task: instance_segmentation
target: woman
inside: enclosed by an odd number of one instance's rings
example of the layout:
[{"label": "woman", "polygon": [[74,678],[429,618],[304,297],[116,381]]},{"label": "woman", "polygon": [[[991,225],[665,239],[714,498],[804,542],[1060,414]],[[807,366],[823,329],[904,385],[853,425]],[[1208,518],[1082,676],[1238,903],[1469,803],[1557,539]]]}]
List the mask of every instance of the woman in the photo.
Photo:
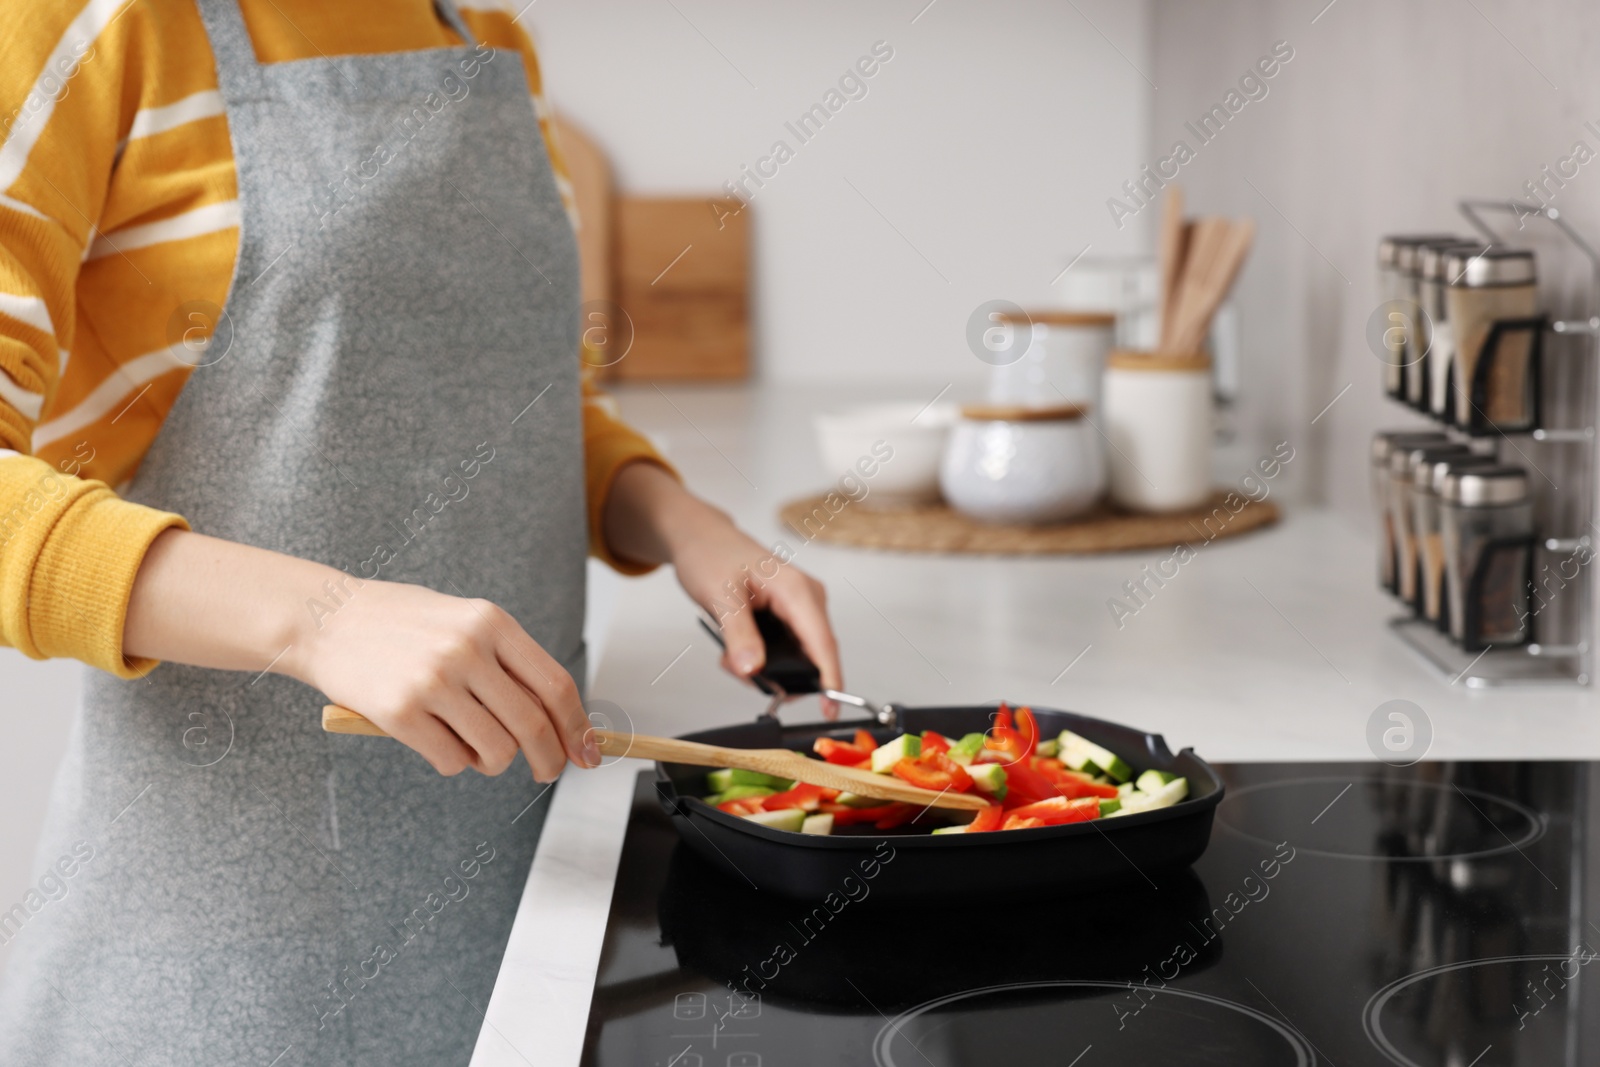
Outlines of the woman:
[{"label": "woman", "polygon": [[[0,551],[0,639],[32,656],[73,656],[95,666],[54,793],[35,877],[65,889],[0,919],[15,948],[0,1004],[0,1049],[16,1064],[463,1064],[470,1056],[542,818],[545,787],[568,762],[595,765],[579,695],[585,547],[630,574],[670,561],[692,599],[714,608],[767,554],[714,509],[689,494],[654,452],[580,385],[576,251],[551,150],[540,133],[535,55],[509,11],[412,0],[95,0],[75,7],[33,0],[13,35],[0,86],[10,116],[0,154]],[[786,616],[833,686],[840,676],[819,585],[788,567],[748,596]],[[323,697],[359,710],[408,746],[320,734]],[[747,677],[764,655],[748,610],[725,615],[726,667]]]}]

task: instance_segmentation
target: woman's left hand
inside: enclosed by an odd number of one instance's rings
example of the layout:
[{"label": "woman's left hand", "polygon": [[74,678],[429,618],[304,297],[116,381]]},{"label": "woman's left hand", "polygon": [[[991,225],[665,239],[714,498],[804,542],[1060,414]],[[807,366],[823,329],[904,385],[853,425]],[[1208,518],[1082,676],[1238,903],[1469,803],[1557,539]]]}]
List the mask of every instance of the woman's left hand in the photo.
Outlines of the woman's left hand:
[{"label": "woman's left hand", "polygon": [[[685,592],[721,626],[725,647],[722,664],[733,675],[746,680],[765,664],[766,652],[754,619],[754,608],[768,608],[790,626],[807,655],[817,664],[823,688],[842,689],[842,675],[836,641],[826,610],[826,595],[823,585],[740,530],[727,515],[687,492],[677,480],[653,463],[632,463],[617,474],[606,509],[605,528],[608,544],[617,555],[647,563],[672,562]],[[824,699],[823,712],[830,718],[837,716],[836,704]]]}]

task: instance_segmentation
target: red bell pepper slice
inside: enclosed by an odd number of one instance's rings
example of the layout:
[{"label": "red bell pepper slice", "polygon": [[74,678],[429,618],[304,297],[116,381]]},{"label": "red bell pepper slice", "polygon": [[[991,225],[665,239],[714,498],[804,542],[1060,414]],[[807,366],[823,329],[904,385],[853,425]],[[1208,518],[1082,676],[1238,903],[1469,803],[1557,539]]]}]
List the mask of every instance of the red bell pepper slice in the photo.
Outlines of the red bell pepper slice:
[{"label": "red bell pepper slice", "polygon": [[1099,798],[1091,797],[1074,799],[1059,796],[1012,810],[1009,818],[1037,819],[1047,825],[1052,825],[1093,820],[1099,817]]},{"label": "red bell pepper slice", "polygon": [[1060,795],[1054,784],[1041,773],[1028,766],[1026,761],[1019,761],[1005,766],[1008,787],[1004,803],[1007,808],[1015,808]]},{"label": "red bell pepper slice", "polygon": [[1005,816],[1003,809],[999,804],[993,804],[978,812],[973,821],[967,825],[967,832],[991,832],[999,829]]},{"label": "red bell pepper slice", "polygon": [[1016,712],[1017,730],[1022,743],[1022,756],[1031,757],[1036,751],[1039,738],[1039,731],[1037,723],[1031,709],[1027,707],[1022,707]]},{"label": "red bell pepper slice", "polygon": [[925,752],[915,758],[903,758],[895,764],[892,773],[914,786],[939,792],[950,790],[961,792],[969,791],[973,785],[971,777],[963,767],[939,752]]},{"label": "red bell pepper slice", "polygon": [[749,815],[763,810],[762,804],[766,797],[749,797],[725,802],[717,805],[718,810],[737,816]]},{"label": "red bell pepper slice", "polygon": [[1044,822],[1038,818],[1020,817],[1014,814],[1007,816],[1001,827],[1002,830],[1024,829],[1045,826]]},{"label": "red bell pepper slice", "polygon": [[817,811],[824,796],[831,793],[830,800],[838,796],[837,791],[806,783],[798,783],[788,791],[776,793],[760,799],[762,810],[772,811],[797,808],[809,812]]},{"label": "red bell pepper slice", "polygon": [[854,745],[869,754],[879,746],[872,734],[866,730],[858,728],[854,734]]},{"label": "red bell pepper slice", "polygon": [[834,815],[834,823],[835,827],[874,822],[896,812],[902,805],[895,803],[890,803],[881,806],[866,808],[853,808],[841,805],[824,805],[823,809]]},{"label": "red bell pepper slice", "polygon": [[1050,781],[1060,795],[1070,798],[1092,797],[1103,798],[1115,798],[1120,794],[1115,786],[1097,783],[1070,772],[1055,772],[1048,769],[1041,769],[1040,773]]},{"label": "red bell pepper slice", "polygon": [[911,821],[921,814],[921,810],[914,805],[901,803],[893,805],[896,810],[889,812],[875,822],[875,828],[881,830],[893,829]]},{"label": "red bell pepper slice", "polygon": [[932,730],[924,731],[921,737],[921,752],[926,753],[930,752],[943,753],[948,752],[951,746],[949,739]]},{"label": "red bell pepper slice", "polygon": [[829,763],[847,766],[857,766],[870,760],[870,750],[865,750],[854,744],[838,741],[832,738],[820,737],[813,743],[813,751]]}]

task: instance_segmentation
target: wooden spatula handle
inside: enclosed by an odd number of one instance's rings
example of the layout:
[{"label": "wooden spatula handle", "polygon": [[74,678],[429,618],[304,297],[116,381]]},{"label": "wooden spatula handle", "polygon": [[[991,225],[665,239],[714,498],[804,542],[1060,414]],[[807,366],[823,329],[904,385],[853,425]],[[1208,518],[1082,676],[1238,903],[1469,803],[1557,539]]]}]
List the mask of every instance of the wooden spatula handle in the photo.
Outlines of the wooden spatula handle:
[{"label": "wooden spatula handle", "polygon": [[[591,734],[603,756],[628,757],[709,766],[726,766],[725,757],[734,751],[681,740],[634,735],[595,728]],[[323,708],[323,729],[330,733],[384,737],[390,736],[381,727],[359,713],[339,705],[329,704]]]}]

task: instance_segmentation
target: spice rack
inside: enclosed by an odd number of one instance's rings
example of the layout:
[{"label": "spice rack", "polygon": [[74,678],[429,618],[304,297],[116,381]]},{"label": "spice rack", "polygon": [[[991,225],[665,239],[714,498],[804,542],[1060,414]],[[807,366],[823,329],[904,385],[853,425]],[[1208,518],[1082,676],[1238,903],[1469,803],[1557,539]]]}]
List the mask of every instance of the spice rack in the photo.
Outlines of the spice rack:
[{"label": "spice rack", "polygon": [[[1600,533],[1595,514],[1596,478],[1597,369],[1600,365],[1600,254],[1556,209],[1524,201],[1471,199],[1458,202],[1459,211],[1488,242],[1502,247],[1509,243],[1481,217],[1489,212],[1516,216],[1519,226],[1536,218],[1550,224],[1586,260],[1586,277],[1559,300],[1579,307],[1584,318],[1563,318],[1553,314],[1544,321],[1539,365],[1538,425],[1520,432],[1492,432],[1501,462],[1527,467],[1533,487],[1535,526],[1539,532],[1532,568],[1538,607],[1532,619],[1533,642],[1518,647],[1463,651],[1429,621],[1406,615],[1389,623],[1399,638],[1451,683],[1476,688],[1507,686],[1588,686],[1593,675],[1594,609],[1594,567],[1600,559],[1579,564],[1593,549],[1593,534]],[[1474,439],[1465,431],[1447,425],[1442,429],[1455,441]]]}]

